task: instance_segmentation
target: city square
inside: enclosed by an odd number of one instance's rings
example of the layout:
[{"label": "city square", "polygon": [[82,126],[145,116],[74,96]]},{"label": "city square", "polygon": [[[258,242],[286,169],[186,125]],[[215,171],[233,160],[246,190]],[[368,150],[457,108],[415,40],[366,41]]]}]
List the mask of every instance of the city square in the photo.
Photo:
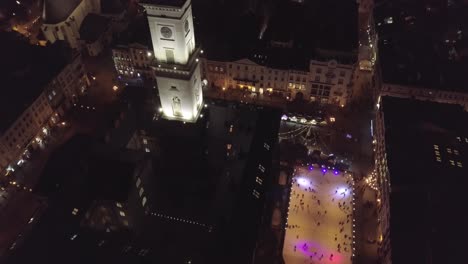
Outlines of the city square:
[{"label": "city square", "polygon": [[298,166],[295,170],[291,189],[288,216],[283,251],[284,260],[286,264],[307,263],[352,263],[354,239],[353,230],[354,223],[353,216],[353,181],[351,175],[331,169],[314,166]]}]

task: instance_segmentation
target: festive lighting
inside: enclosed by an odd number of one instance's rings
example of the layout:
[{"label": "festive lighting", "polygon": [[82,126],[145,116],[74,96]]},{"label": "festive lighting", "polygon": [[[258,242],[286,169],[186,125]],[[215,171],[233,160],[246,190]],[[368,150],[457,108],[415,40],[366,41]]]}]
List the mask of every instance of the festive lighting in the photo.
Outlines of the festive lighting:
[{"label": "festive lighting", "polygon": [[378,191],[377,176],[377,174],[375,170],[364,179],[366,184],[371,188],[376,191]]}]

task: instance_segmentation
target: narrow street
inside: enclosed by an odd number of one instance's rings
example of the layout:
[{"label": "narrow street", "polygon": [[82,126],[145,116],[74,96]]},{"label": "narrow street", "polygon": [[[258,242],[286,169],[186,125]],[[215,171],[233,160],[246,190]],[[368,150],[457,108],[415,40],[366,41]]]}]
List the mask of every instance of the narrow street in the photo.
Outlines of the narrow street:
[{"label": "narrow street", "polygon": [[[17,219],[14,223],[8,223],[8,229],[0,229],[0,235],[3,239],[0,244],[0,256],[4,255],[1,251],[11,246],[12,240],[16,244],[27,235],[27,230],[31,229],[34,222],[31,217],[37,214],[47,206],[43,199],[35,194],[35,188],[50,157],[55,151],[77,134],[86,134],[96,136],[102,136],[110,125],[109,121],[115,114],[115,110],[118,93],[112,89],[115,83],[113,63],[109,54],[104,54],[94,58],[85,58],[86,67],[97,78],[92,81],[87,94],[78,99],[75,106],[70,109],[62,120],[65,124],[60,123],[53,128],[43,148],[36,149],[31,153],[31,157],[21,166],[16,169],[9,177],[9,184],[3,188],[0,203],[0,211],[3,219]],[[18,215],[17,208],[23,208],[22,213]]]}]

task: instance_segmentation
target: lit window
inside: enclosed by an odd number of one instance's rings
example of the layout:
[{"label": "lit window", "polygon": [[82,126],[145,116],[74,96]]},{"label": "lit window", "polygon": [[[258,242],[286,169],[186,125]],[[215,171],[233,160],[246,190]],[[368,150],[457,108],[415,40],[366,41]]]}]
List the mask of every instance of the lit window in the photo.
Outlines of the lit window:
[{"label": "lit window", "polygon": [[148,139],[143,139],[143,144],[147,145],[146,144],[148,143],[147,140]]},{"label": "lit window", "polygon": [[227,144],[227,150],[231,150],[232,146],[232,144]]},{"label": "lit window", "polygon": [[436,150],[435,153],[436,156],[440,156],[440,152]]},{"label": "lit window", "polygon": [[75,234],[69,239],[73,241],[75,239],[77,239],[75,238],[79,235]]},{"label": "lit window", "polygon": [[463,167],[462,164],[462,162],[457,162],[457,166],[461,168]]},{"label": "lit window", "polygon": [[118,208],[122,208],[122,207],[121,203],[117,202],[116,205]]},{"label": "lit window", "polygon": [[125,217],[126,215],[123,211],[119,211],[120,216]]},{"label": "lit window", "polygon": [[266,143],[264,143],[264,148],[268,150],[270,150],[270,146]]},{"label": "lit window", "polygon": [[72,214],[75,215],[77,215],[79,211],[79,209],[75,208],[72,210]]},{"label": "lit window", "polygon": [[143,187],[141,187],[139,191],[140,198],[142,196],[144,191]]},{"label": "lit window", "polygon": [[439,162],[441,162],[441,158],[440,157],[436,157],[436,160]]},{"label": "lit window", "polygon": [[452,160],[450,160],[450,163],[453,167],[455,164],[456,163]]},{"label": "lit window", "polygon": [[447,148],[447,153],[450,153],[451,155],[452,151],[451,148]]},{"label": "lit window", "polygon": [[260,194],[257,190],[254,189],[253,191],[253,195],[257,198],[259,198]]},{"label": "lit window", "polygon": [[257,176],[256,178],[256,182],[261,185],[262,185],[263,181],[260,177]]},{"label": "lit window", "polygon": [[231,125],[230,124],[229,132],[232,133],[233,131],[233,127],[235,126]]},{"label": "lit window", "polygon": [[147,198],[145,197],[143,197],[142,202],[142,206],[144,207],[147,201]]},{"label": "lit window", "polygon": [[145,152],[149,153],[150,151],[150,149],[149,148],[145,148]]},{"label": "lit window", "polygon": [[264,167],[260,164],[259,163],[259,167],[258,167],[260,171],[265,172],[265,167]]},{"label": "lit window", "polygon": [[434,145],[434,149],[439,150],[439,146],[438,145]]},{"label": "lit window", "polygon": [[455,149],[453,151],[455,155],[459,155],[459,151]]},{"label": "lit window", "polygon": [[141,182],[140,178],[137,178],[136,185],[137,188],[140,186]]}]

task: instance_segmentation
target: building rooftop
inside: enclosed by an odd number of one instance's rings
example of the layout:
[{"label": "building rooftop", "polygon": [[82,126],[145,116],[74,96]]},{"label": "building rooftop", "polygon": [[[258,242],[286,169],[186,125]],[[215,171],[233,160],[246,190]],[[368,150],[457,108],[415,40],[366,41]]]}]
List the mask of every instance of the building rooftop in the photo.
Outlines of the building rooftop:
[{"label": "building rooftop", "polygon": [[[46,47],[31,45],[24,39],[15,33],[0,33],[0,37],[2,41],[0,52],[2,58],[10,63],[0,65],[0,77],[4,83],[2,93],[0,97],[0,134],[10,127],[13,123],[31,104],[41,93],[46,85],[56,76],[71,59],[72,52],[63,42],[59,41],[50,46]],[[43,65],[47,62],[47,68]]]},{"label": "building rooftop", "polygon": [[106,17],[96,14],[90,12],[84,19],[80,27],[79,34],[80,32],[80,39],[84,40],[88,43],[92,43],[94,42],[109,29],[110,19]]},{"label": "building rooftop", "polygon": [[101,13],[106,14],[119,14],[125,11],[127,6],[128,6],[128,1],[124,0],[101,0]]},{"label": "building rooftop", "polygon": [[404,85],[421,86],[434,89],[467,91],[468,79],[465,73],[468,65],[468,21],[464,18],[468,17],[468,4],[464,1],[410,1],[399,0],[395,1],[388,1],[377,4],[374,12],[376,27],[379,37],[378,49],[383,78],[384,82]]},{"label": "building rooftop", "polygon": [[67,19],[79,4],[80,4],[82,0],[44,0],[43,11],[43,19],[45,24],[55,24],[63,21]]},{"label": "building rooftop", "polygon": [[139,3],[146,4],[159,5],[163,6],[167,6],[182,7],[185,3],[185,2],[189,0],[143,0]]},{"label": "building rooftop", "polygon": [[459,209],[465,206],[465,200],[464,190],[467,183],[468,167],[468,115],[460,106],[390,97],[383,97],[381,107],[384,114],[386,148],[391,187],[390,202],[390,238],[392,250],[392,262],[397,263],[424,263],[431,258],[433,263],[463,262],[465,258],[462,247],[463,241],[460,235],[468,231],[466,226],[463,222],[464,213]]},{"label": "building rooftop", "polygon": [[146,16],[137,16],[131,21],[126,30],[119,34],[115,40],[116,45],[127,45],[135,43],[138,43],[147,47],[151,50],[153,49],[152,46],[151,36],[149,28],[148,20],[147,20]]},{"label": "building rooftop", "polygon": [[[190,260],[194,263],[219,263],[221,259],[226,263],[246,263],[246,259],[251,260],[255,245],[264,201],[262,196],[257,200],[252,194],[256,178],[259,174],[259,162],[268,171],[271,167],[271,153],[265,150],[264,143],[269,142],[272,146],[276,140],[280,116],[276,110],[252,108],[245,106],[211,104],[203,110],[204,116],[197,123],[189,124],[164,120],[153,120],[153,113],[145,110],[146,106],[139,101],[148,99],[136,86],[125,90],[123,97],[132,110],[124,113],[125,118],[136,120],[139,126],[135,131],[145,131],[146,136],[157,140],[157,146],[149,153],[133,150],[124,150],[115,144],[103,144],[101,140],[78,135],[56,153],[48,164],[37,190],[50,200],[50,206],[22,247],[14,252],[10,263],[24,263],[33,260],[51,263],[75,263],[109,261],[116,263],[150,262],[183,263]],[[104,231],[102,221],[108,221],[109,232]],[[100,208],[97,212],[96,201],[106,201]],[[227,155],[227,144],[231,144],[232,149],[231,156]],[[72,208],[79,208],[78,216],[72,216]],[[114,208],[112,201],[120,203],[123,209]],[[142,207],[141,196],[147,198],[146,205]],[[125,122],[120,122],[120,129],[124,129]],[[73,254],[80,258],[69,258]],[[257,186],[258,191],[263,194],[261,188]],[[48,243],[43,243],[45,236]],[[265,178],[264,185],[269,181]]]},{"label": "building rooftop", "polygon": [[[301,4],[290,1],[277,1],[273,3],[262,3],[255,9],[239,10],[239,6],[227,1],[222,2],[208,1],[193,1],[197,40],[205,50],[207,58],[224,61],[232,61],[244,58],[254,59],[254,55],[259,54],[269,57],[263,63],[274,68],[308,69],[308,60],[314,57],[317,49],[323,48],[353,53],[357,50],[358,43],[357,22],[357,4],[351,2],[334,1],[307,1]],[[210,10],[232,10],[232,12],[214,12]]]},{"label": "building rooftop", "polygon": [[[357,48],[357,5],[353,2],[342,3],[337,1],[331,1],[332,3],[316,5],[308,2],[302,5],[287,0],[273,6],[266,4],[261,4],[258,11],[253,12],[242,9],[243,5],[236,2],[223,2],[211,0],[209,1],[192,1],[197,44],[203,47],[205,56],[209,59],[223,61],[235,61],[240,59],[247,58],[259,64],[281,69],[287,69],[308,70],[310,59],[323,59],[323,55],[318,51],[324,48],[338,51],[332,58],[344,63],[355,63],[355,55],[335,56],[339,53],[354,54]],[[120,44],[129,44],[135,42],[151,46],[151,42],[147,19],[143,22],[138,22],[137,30],[128,29],[117,42]],[[306,33],[314,31],[304,25],[313,25],[317,25],[317,32],[313,34]],[[231,10],[227,12],[212,12],[212,10]],[[280,47],[282,43],[289,45],[289,47]],[[341,23],[336,23],[336,18],[340,18]],[[288,21],[288,25],[284,25],[281,21]],[[329,17],[334,17],[333,21]],[[259,54],[262,58],[258,59]]]}]

